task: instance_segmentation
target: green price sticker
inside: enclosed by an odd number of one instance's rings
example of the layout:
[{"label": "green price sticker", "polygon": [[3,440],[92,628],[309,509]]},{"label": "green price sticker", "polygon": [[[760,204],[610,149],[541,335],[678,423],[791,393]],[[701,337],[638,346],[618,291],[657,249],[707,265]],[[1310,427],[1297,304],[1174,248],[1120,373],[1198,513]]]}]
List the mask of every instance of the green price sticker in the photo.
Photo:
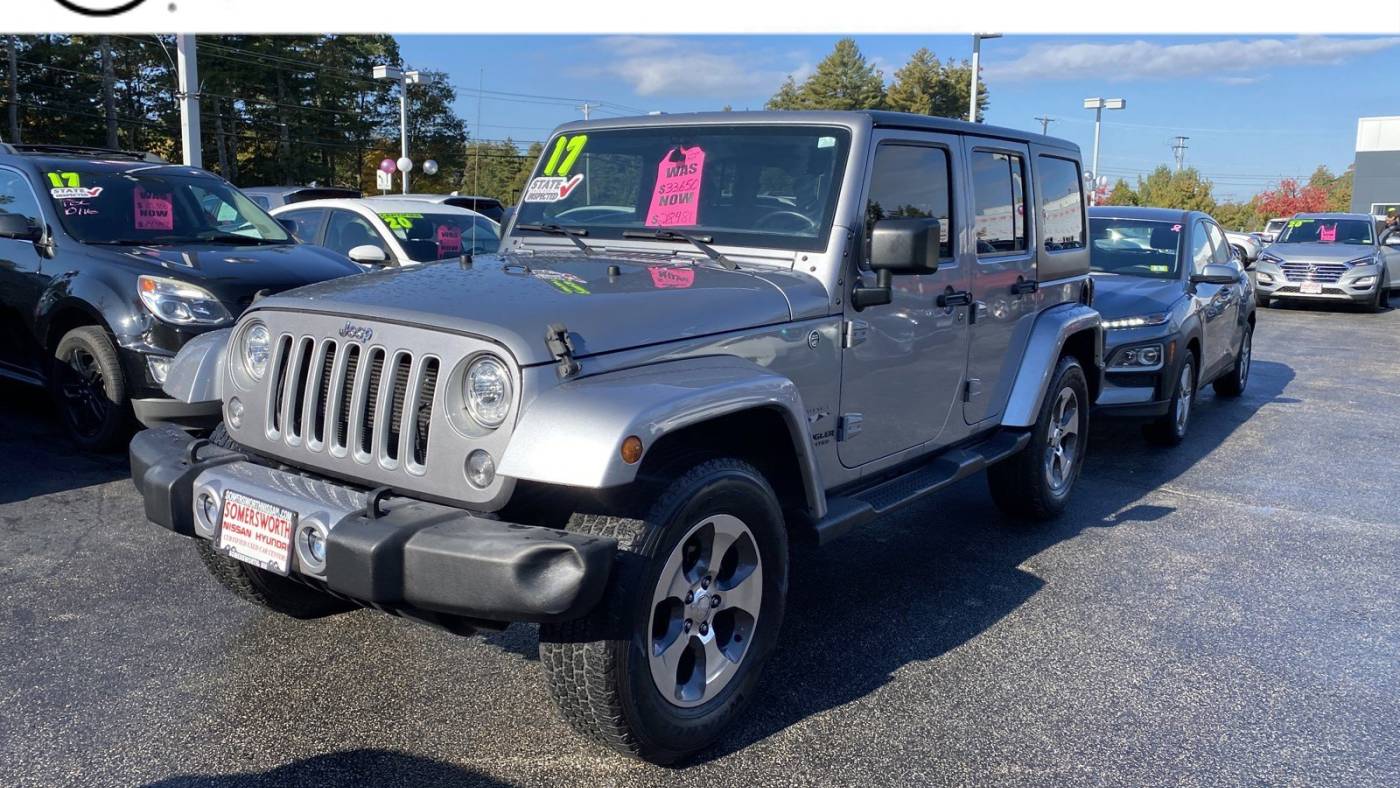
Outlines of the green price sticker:
[{"label": "green price sticker", "polygon": [[391,230],[402,230],[406,231],[412,228],[415,219],[423,219],[423,215],[418,213],[392,213],[390,214],[380,214],[380,217]]},{"label": "green price sticker", "polygon": [[543,175],[567,177],[578,158],[581,154],[588,139],[587,135],[576,135],[572,137],[561,136],[557,139],[555,145],[543,171]]},{"label": "green price sticker", "polygon": [[53,188],[79,188],[81,185],[81,178],[79,173],[71,172],[49,172],[47,175]]}]

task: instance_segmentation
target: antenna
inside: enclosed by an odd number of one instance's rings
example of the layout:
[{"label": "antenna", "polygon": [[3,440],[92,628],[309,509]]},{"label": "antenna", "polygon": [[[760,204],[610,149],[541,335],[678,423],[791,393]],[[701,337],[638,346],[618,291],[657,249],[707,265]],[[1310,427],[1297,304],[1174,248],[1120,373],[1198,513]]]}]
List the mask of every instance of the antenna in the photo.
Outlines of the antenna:
[{"label": "antenna", "polygon": [[1172,145],[1173,154],[1175,159],[1176,172],[1181,172],[1184,166],[1186,154],[1188,147],[1186,142],[1190,137],[1182,136],[1176,136]]},{"label": "antenna", "polygon": [[1048,127],[1050,123],[1057,122],[1059,120],[1048,116],[1038,116],[1033,119],[1042,123],[1042,135],[1048,134]]}]

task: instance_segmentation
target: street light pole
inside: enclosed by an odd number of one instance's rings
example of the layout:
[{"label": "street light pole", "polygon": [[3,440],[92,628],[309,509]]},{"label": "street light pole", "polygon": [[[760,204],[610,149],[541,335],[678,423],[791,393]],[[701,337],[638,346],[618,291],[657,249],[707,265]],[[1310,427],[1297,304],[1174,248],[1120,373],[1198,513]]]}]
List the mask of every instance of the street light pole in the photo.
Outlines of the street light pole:
[{"label": "street light pole", "polygon": [[[374,79],[385,80],[397,80],[400,86],[401,120],[401,159],[409,159],[408,91],[408,85],[427,82],[418,71],[407,71],[391,66],[375,66],[373,73]],[[402,186],[404,194],[408,194],[410,190],[410,179],[409,172],[405,169],[402,173]]]},{"label": "street light pole", "polygon": [[1121,98],[1113,99],[1105,99],[1097,97],[1085,99],[1082,106],[1086,109],[1093,109],[1096,114],[1094,132],[1094,141],[1091,173],[1096,183],[1099,177],[1099,156],[1102,113],[1103,109],[1116,110],[1123,110],[1126,106],[1126,100]]},{"label": "street light pole", "polygon": [[977,117],[979,90],[980,62],[980,49],[981,41],[984,40],[1000,38],[1002,34],[996,33],[978,33],[973,35],[973,41],[971,69],[970,99],[968,117],[969,122],[977,122]]}]

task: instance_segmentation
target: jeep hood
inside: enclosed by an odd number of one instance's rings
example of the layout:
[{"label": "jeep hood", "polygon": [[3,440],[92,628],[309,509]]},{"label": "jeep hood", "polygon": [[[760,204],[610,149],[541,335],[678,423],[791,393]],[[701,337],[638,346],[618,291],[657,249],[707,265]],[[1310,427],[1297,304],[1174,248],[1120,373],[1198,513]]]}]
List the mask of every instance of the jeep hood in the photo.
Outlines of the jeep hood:
[{"label": "jeep hood", "polygon": [[1095,285],[1093,306],[1108,320],[1170,311],[1177,300],[1184,295],[1184,284],[1178,280],[1166,280],[1135,276],[1094,274]]},{"label": "jeep hood", "polygon": [[609,256],[480,255],[469,265],[453,261],[391,269],[318,284],[257,302],[257,309],[343,315],[348,322],[373,327],[376,321],[411,324],[481,336],[502,343],[523,366],[553,361],[545,341],[547,327],[557,323],[567,326],[577,356],[593,355],[645,345],[787,322],[794,317],[785,288],[797,290],[811,302],[811,288],[821,289],[815,279],[787,271],[727,270],[707,264],[697,265]]},{"label": "jeep hood", "polygon": [[1341,263],[1372,256],[1376,248],[1368,244],[1306,243],[1276,243],[1269,246],[1265,251],[1288,262],[1312,262]]}]

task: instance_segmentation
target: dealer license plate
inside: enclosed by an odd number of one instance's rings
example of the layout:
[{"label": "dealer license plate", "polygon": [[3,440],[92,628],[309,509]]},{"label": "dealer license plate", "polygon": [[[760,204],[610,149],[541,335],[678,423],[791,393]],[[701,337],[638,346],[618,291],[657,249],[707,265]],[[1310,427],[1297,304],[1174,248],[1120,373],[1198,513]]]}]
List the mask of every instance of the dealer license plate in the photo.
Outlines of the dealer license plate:
[{"label": "dealer license plate", "polygon": [[297,516],[296,512],[231,491],[225,491],[220,530],[216,547],[221,553],[274,573],[286,576],[289,571],[290,557]]},{"label": "dealer license plate", "polygon": [[1316,282],[1303,282],[1300,287],[1300,292],[1303,294],[1311,294],[1315,295],[1323,292],[1321,284]]}]

